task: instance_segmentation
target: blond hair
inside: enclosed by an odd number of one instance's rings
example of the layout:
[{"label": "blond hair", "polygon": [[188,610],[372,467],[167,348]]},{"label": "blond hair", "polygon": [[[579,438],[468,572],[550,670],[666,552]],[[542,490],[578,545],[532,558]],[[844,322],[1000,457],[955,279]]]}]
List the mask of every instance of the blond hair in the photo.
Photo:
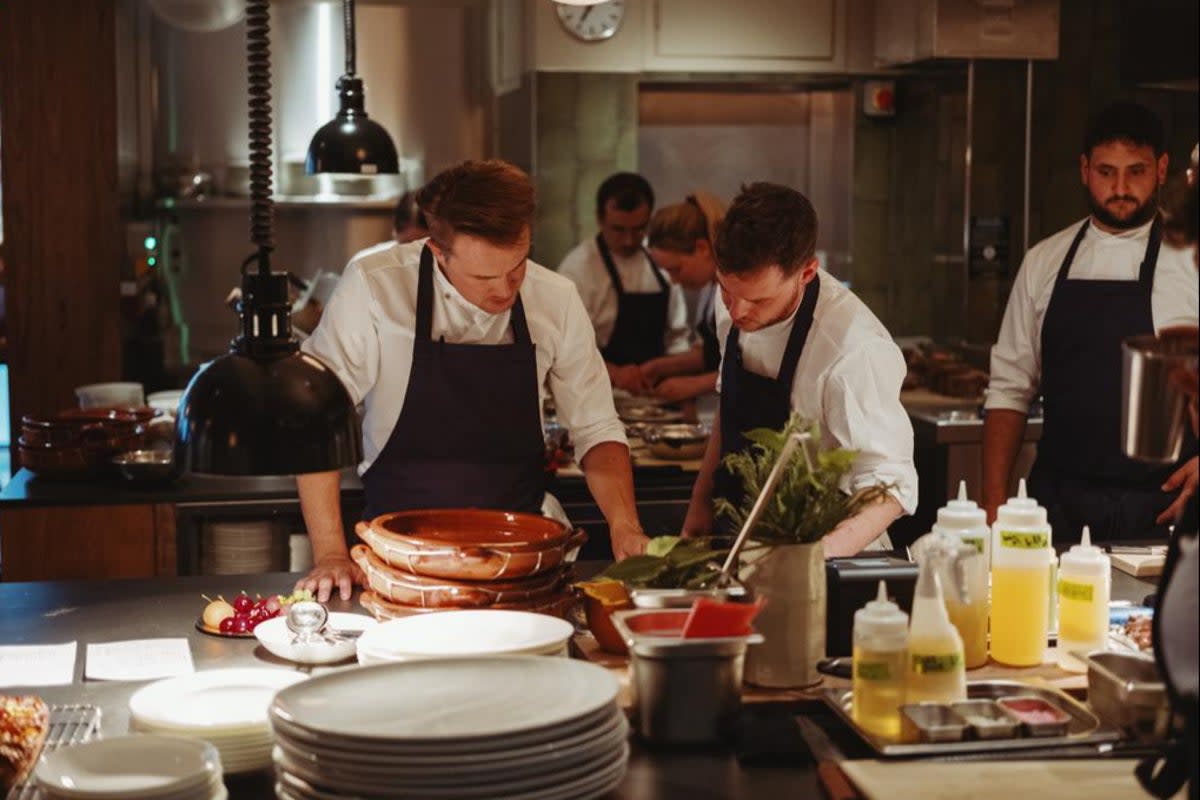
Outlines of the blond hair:
[{"label": "blond hair", "polygon": [[718,229],[724,218],[726,205],[712,193],[698,191],[687,196],[684,202],[664,206],[655,212],[648,227],[647,238],[650,247],[674,252],[691,253],[699,240],[706,240],[711,244],[715,244]]}]

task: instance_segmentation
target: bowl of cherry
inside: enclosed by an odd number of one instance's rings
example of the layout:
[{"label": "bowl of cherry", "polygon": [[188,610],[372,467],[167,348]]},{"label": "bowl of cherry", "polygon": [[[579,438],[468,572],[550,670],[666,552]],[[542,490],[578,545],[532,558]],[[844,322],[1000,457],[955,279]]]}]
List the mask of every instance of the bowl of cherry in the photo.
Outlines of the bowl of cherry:
[{"label": "bowl of cherry", "polygon": [[208,603],[195,623],[198,630],[211,635],[241,638],[253,638],[255,629],[261,623],[285,614],[288,605],[301,600],[313,600],[313,595],[307,590],[302,590],[286,596],[274,594],[252,598],[245,592],[240,593],[229,602],[220,595],[215,600],[202,595]]}]

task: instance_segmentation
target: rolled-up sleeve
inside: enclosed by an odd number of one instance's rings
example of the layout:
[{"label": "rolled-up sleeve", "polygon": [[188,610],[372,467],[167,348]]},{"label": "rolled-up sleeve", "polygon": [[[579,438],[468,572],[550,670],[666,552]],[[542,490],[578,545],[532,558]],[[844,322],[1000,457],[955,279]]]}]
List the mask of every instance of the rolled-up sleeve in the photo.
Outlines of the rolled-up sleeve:
[{"label": "rolled-up sleeve", "polygon": [[1033,271],[1027,257],[1013,285],[999,334],[991,353],[990,380],[986,395],[985,405],[986,409],[1002,409],[1027,413],[1040,384],[1040,326],[1035,305],[1035,291],[1030,284]]},{"label": "rolled-up sleeve", "polygon": [[917,476],[913,459],[913,430],[908,415],[900,401],[900,391],[906,371],[905,361],[898,347],[893,343],[881,339],[865,343],[845,355],[832,369],[826,382],[823,401],[826,436],[831,436],[840,447],[858,451],[858,456],[851,471],[846,489],[853,492],[881,484],[890,485],[889,492],[909,515],[917,506]]},{"label": "rolled-up sleeve", "polygon": [[677,285],[671,284],[669,288],[667,320],[664,341],[664,346],[666,354],[675,354],[687,351],[692,346],[692,331],[688,324],[688,315],[685,297],[681,288]]},{"label": "rolled-up sleeve", "polygon": [[317,357],[338,375],[356,405],[360,404],[377,381],[379,373],[379,340],[374,327],[369,289],[361,269],[352,261],[344,272],[322,315],[320,322],[312,334],[301,346],[303,351]]},{"label": "rolled-up sleeve", "polygon": [[594,331],[577,291],[573,289],[564,293],[560,326],[562,337],[555,350],[555,358],[547,374],[548,387],[555,401],[558,417],[571,434],[574,443],[576,460],[580,462],[590,449],[600,443],[610,441],[628,445],[623,425],[618,418],[613,400],[611,386],[603,360],[596,344]]}]

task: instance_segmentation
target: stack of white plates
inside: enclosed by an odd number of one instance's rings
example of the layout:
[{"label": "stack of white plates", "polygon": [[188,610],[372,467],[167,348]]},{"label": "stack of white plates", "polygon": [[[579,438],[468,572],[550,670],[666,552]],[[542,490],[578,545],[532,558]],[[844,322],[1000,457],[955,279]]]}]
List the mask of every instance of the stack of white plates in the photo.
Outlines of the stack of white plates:
[{"label": "stack of white plates", "polygon": [[601,667],[576,660],[527,656],[506,656],[412,661],[371,666],[324,675],[279,692],[269,711],[277,745],[274,752],[278,796],[287,800],[329,800],[394,797],[559,800],[600,797],[613,790],[623,779],[628,757],[628,726],[617,704],[618,681]]},{"label": "stack of white plates", "polygon": [[222,764],[217,751],[208,743],[194,739],[157,735],[140,735],[94,740],[83,744],[57,749],[44,755],[37,765],[34,776],[45,800],[226,800],[228,793],[222,781]]},{"label": "stack of white plates", "polygon": [[271,762],[272,737],[268,721],[268,707],[277,692],[304,679],[305,675],[289,670],[257,668],[237,668],[205,671],[155,682],[137,691],[130,699],[130,726],[132,730],[194,737],[211,743],[219,753],[226,773],[247,772],[268,767]]},{"label": "stack of white plates", "polygon": [[523,611],[481,609],[450,611],[405,617],[387,621],[367,630],[357,641],[358,661],[363,665],[427,658],[508,655],[543,655],[566,656],[568,642],[575,628],[564,620],[546,615]]},{"label": "stack of white plates", "polygon": [[202,532],[201,551],[201,573],[214,575],[247,574],[284,570],[287,566],[287,545],[285,536],[277,530],[277,526],[272,520],[251,520],[247,521],[215,521],[206,524]]}]

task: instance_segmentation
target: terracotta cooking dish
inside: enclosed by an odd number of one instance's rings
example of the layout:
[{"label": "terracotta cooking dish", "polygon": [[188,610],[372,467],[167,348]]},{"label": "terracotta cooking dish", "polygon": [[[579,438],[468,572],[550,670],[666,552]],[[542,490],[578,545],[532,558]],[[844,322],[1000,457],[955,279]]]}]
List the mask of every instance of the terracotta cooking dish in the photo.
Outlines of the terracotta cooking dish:
[{"label": "terracotta cooking dish", "polygon": [[506,579],[527,577],[551,570],[574,558],[586,538],[582,531],[572,532],[566,525],[538,515],[480,509],[433,509],[389,513],[355,527],[357,534],[382,559],[392,566],[420,575],[470,581]]},{"label": "terracotta cooking dish", "polygon": [[[454,610],[450,607],[442,608],[425,608],[397,603],[388,600],[369,588],[361,593],[359,603],[378,620],[387,620],[417,614],[435,613]],[[487,610],[518,610],[564,618],[576,599],[569,591],[564,591],[550,595],[542,600],[521,603],[491,605]]]},{"label": "terracotta cooking dish", "polygon": [[413,574],[387,564],[364,545],[357,545],[351,549],[351,557],[365,573],[367,586],[388,601],[425,608],[487,608],[500,604],[542,601],[562,586],[564,579],[562,567],[526,579],[488,582],[468,582]]}]

